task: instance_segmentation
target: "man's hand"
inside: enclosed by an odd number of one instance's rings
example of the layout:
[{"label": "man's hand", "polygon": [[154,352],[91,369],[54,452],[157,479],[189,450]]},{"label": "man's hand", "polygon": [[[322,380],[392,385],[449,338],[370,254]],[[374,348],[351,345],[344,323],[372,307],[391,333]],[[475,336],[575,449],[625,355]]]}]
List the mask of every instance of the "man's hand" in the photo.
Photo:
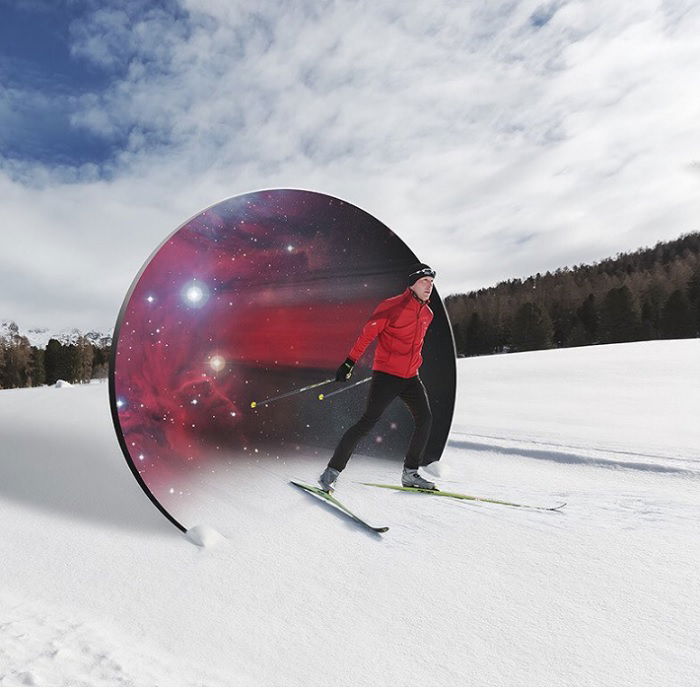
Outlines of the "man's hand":
[{"label": "man's hand", "polygon": [[355,363],[352,359],[348,358],[344,361],[344,363],[337,369],[335,381],[342,382],[347,380],[351,377],[352,371]]}]

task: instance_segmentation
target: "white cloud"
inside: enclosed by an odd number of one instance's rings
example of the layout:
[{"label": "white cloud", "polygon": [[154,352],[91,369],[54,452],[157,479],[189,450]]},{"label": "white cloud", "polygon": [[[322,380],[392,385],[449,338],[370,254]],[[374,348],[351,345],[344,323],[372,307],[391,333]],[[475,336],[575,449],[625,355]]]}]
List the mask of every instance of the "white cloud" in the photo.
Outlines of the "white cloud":
[{"label": "white cloud", "polygon": [[[168,233],[196,211],[230,195],[264,187],[286,186],[316,189],[353,201],[393,228],[418,255],[438,268],[441,294],[486,286],[499,280],[596,259],[697,229],[700,206],[698,161],[700,108],[694,76],[700,71],[700,10],[694,2],[637,1],[445,3],[228,3],[188,0],[176,16],[158,8],[130,17],[124,10],[101,7],[72,27],[73,54],[113,69],[117,75],[106,91],[75,98],[74,125],[128,142],[108,165],[49,171],[8,162],[0,188],[9,228],[22,228],[28,240],[5,242],[0,267],[53,285],[71,285],[77,272],[93,292],[82,296],[70,288],[41,295],[8,289],[0,300],[0,316],[43,323],[59,308],[63,325],[93,325],[114,319],[125,290],[143,261]],[[28,242],[38,252],[30,262],[23,258]]]}]

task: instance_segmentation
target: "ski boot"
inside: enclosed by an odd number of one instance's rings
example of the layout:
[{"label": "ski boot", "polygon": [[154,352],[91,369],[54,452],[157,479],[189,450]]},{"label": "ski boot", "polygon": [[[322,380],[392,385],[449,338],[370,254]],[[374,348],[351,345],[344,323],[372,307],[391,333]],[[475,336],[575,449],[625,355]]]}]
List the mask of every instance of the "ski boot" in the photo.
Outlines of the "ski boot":
[{"label": "ski boot", "polygon": [[339,475],[340,471],[329,466],[327,466],[319,478],[318,482],[323,491],[331,493],[335,490],[335,483]]},{"label": "ski boot", "polygon": [[436,485],[432,482],[420,476],[417,470],[404,467],[402,474],[402,486],[407,487],[429,490],[436,490]]}]

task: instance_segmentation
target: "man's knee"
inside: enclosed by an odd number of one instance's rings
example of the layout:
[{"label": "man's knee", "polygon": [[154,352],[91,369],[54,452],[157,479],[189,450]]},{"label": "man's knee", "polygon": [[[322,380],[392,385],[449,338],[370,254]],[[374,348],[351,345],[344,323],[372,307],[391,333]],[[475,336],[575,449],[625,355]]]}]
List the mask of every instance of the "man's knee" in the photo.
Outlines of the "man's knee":
[{"label": "man's knee", "polygon": [[379,420],[379,417],[370,417],[364,414],[356,424],[355,429],[360,433],[365,434],[369,432]]}]

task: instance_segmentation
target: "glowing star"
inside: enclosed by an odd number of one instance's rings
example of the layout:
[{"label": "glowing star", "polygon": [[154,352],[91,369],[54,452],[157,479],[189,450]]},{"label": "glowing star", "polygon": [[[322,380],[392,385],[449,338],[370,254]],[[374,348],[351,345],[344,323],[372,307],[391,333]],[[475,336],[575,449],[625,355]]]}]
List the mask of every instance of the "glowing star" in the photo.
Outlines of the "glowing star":
[{"label": "glowing star", "polygon": [[196,405],[198,404],[198,400],[197,399],[193,399],[191,402],[192,405]]},{"label": "glowing star", "polygon": [[218,355],[210,357],[209,365],[214,371],[218,372],[223,370],[226,364],[226,362],[224,358]]},{"label": "glowing star", "polygon": [[186,293],[186,297],[190,302],[195,303],[199,302],[203,297],[203,293],[202,289],[196,286],[193,286],[188,289]]},{"label": "glowing star", "polygon": [[205,304],[209,297],[209,293],[206,286],[193,280],[192,282],[185,285],[182,289],[181,294],[186,303],[190,306],[198,308]]},{"label": "glowing star", "polygon": [[155,299],[153,295],[149,295],[146,299],[147,302],[152,303],[156,300]]},{"label": "glowing star", "polygon": [[120,398],[116,401],[117,408],[121,409],[122,408],[126,405],[126,403],[124,399]]},{"label": "glowing star", "polygon": [[295,248],[291,245],[288,245],[287,247],[287,251],[292,252],[294,249]]}]

